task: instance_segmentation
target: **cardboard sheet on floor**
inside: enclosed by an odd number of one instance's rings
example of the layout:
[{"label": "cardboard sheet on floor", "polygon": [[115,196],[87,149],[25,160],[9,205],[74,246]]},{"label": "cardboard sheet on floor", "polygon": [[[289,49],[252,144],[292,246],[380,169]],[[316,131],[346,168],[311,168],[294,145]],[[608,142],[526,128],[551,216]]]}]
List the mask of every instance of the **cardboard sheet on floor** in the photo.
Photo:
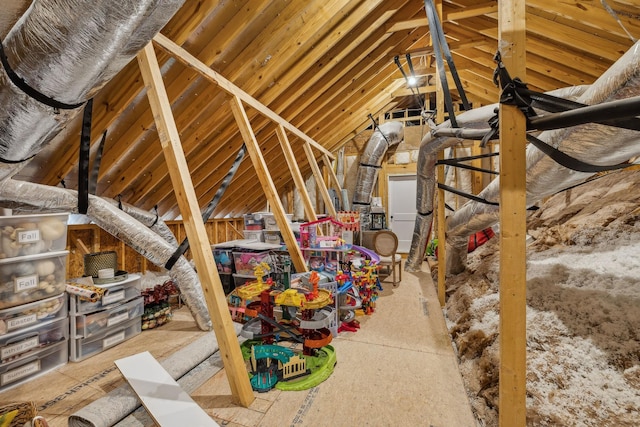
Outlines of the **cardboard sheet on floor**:
[{"label": "cardboard sheet on floor", "polygon": [[138,353],[138,354],[114,361],[117,367],[140,399],[143,405],[157,424],[162,427],[171,427],[180,425],[210,427],[219,426],[180,386],[149,352]]}]

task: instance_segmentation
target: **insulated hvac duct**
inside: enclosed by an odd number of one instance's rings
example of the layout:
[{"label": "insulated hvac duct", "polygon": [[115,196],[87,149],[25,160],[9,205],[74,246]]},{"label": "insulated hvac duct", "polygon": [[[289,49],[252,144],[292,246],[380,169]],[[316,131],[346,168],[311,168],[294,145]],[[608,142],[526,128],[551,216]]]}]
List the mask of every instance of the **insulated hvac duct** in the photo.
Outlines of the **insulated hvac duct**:
[{"label": "insulated hvac duct", "polygon": [[[537,138],[575,158],[596,165],[607,165],[625,162],[640,154],[640,132],[591,123],[578,126],[542,132]],[[418,211],[410,253],[405,267],[407,271],[419,271],[422,263],[431,224],[435,186],[435,154],[440,149],[453,145],[456,141],[449,137],[435,138],[428,134],[422,141],[418,163],[418,192],[417,207]],[[558,97],[573,98],[580,103],[591,105],[640,95],[640,42],[638,42],[595,82],[585,89],[581,87],[563,89],[552,93]],[[573,171],[557,164],[533,146],[529,145],[526,152],[527,174],[527,206],[531,206],[544,198],[575,184],[580,183],[593,174]],[[495,224],[498,220],[499,207],[470,201],[447,219],[447,240],[452,242],[451,260],[447,260],[448,271],[453,273],[461,271],[464,266],[467,239],[469,235]],[[461,126],[485,127],[495,105],[466,112],[457,117]],[[495,179],[478,195],[486,200],[497,202],[499,197],[499,179]],[[450,127],[449,121],[437,127]]]},{"label": "insulated hvac duct", "polygon": [[[87,214],[97,225],[125,243],[157,266],[162,267],[171,256],[176,249],[178,242],[170,243],[151,227],[138,221],[120,209],[115,201],[94,196],[90,196],[90,201]],[[4,181],[0,193],[0,205],[4,202],[12,203],[22,208],[27,207],[47,211],[59,211],[72,212],[77,211],[78,196],[76,191],[58,187],[54,187],[22,181],[10,179]],[[169,273],[179,286],[181,294],[194,317],[197,325],[203,330],[210,330],[211,322],[202,290],[200,286],[197,274],[184,257],[180,257]],[[44,193],[47,197],[43,198]]]},{"label": "insulated hvac duct", "polygon": [[[75,191],[9,179],[47,144],[82,108],[82,104],[93,96],[149,43],[180,7],[185,0],[35,0],[2,41],[4,55],[0,75],[0,195],[0,205],[45,211],[77,211],[77,195]],[[178,243],[165,224],[154,215],[126,205],[121,208],[112,200],[91,196],[87,215],[105,230],[122,240],[156,265],[162,266],[176,249]],[[169,273],[175,279],[198,326],[205,331],[211,329],[211,322],[197,275],[183,256]],[[46,104],[52,100],[57,103],[78,104],[77,108],[59,109]],[[23,10],[25,3],[13,2],[14,10]],[[26,95],[24,88],[25,84],[32,95]]]},{"label": "insulated hvac duct", "polygon": [[361,228],[368,229],[371,200],[374,185],[377,181],[378,174],[384,156],[390,147],[400,143],[404,137],[404,130],[402,122],[386,122],[376,128],[369,140],[364,152],[361,157],[356,180],[356,185],[353,198],[352,207],[360,212]]},{"label": "insulated hvac duct", "polygon": [[[5,64],[0,70],[0,138],[0,160],[13,166],[0,168],[0,180],[16,173],[25,161],[39,152],[82,108],[82,104],[92,97],[131,60],[160,30],[181,6],[185,0],[35,0],[2,41]],[[16,78],[22,79],[27,86],[39,94],[37,100],[18,87]],[[54,108],[42,102],[45,98],[78,108],[68,109]],[[9,77],[11,72],[15,73],[13,80]]]}]

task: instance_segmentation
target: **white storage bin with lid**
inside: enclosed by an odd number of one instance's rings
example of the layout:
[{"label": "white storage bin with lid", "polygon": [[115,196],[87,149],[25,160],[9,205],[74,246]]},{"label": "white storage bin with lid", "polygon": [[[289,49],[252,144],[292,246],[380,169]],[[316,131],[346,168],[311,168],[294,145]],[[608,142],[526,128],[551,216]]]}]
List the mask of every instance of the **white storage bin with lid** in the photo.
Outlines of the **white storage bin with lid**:
[{"label": "white storage bin with lid", "polygon": [[66,291],[66,263],[67,251],[62,251],[51,253],[41,254],[0,260],[0,310],[7,308],[29,303],[61,294]]},{"label": "white storage bin with lid", "polygon": [[65,250],[66,244],[68,214],[63,213],[49,214],[0,216],[0,258],[12,258]]},{"label": "white storage bin with lid", "polygon": [[[265,230],[274,231],[279,231],[280,229],[277,222],[274,213],[263,213],[264,223]],[[287,222],[290,227],[292,222],[293,214],[285,214]]]},{"label": "white storage bin with lid", "polygon": [[245,229],[244,231],[243,229],[243,235],[246,240],[250,240],[259,242],[263,242],[264,241],[263,230],[249,230]]},{"label": "white storage bin with lid", "polygon": [[18,306],[2,310],[0,310],[0,340],[5,334],[17,332],[34,325],[60,319],[67,317],[67,295],[63,293],[59,295],[31,303]]},{"label": "white storage bin with lid", "polygon": [[4,391],[48,372],[68,362],[68,343],[64,341],[35,352],[28,357],[17,361],[0,366],[0,391]]},{"label": "white storage bin with lid", "polygon": [[70,325],[74,329],[72,333],[72,338],[77,338],[81,337],[86,338],[102,333],[106,330],[114,326],[128,321],[135,318],[140,318],[144,311],[144,301],[143,297],[138,297],[126,303],[112,306],[101,311],[94,312],[90,314],[81,314],[71,318],[75,324]]},{"label": "white storage bin with lid", "polygon": [[0,366],[28,357],[43,348],[54,345],[59,342],[67,340],[69,335],[68,317],[59,320],[38,325],[5,335],[0,340]]},{"label": "white storage bin with lid", "polygon": [[101,333],[95,336],[88,338],[73,338],[69,340],[69,360],[76,362],[87,358],[123,342],[141,333],[142,329],[141,318],[140,316],[127,322],[105,330]]},{"label": "white storage bin with lid", "polygon": [[129,274],[127,278],[123,281],[106,284],[94,285],[100,288],[105,289],[105,293],[98,301],[94,302],[83,300],[78,295],[69,295],[69,311],[71,315],[83,314],[103,309],[116,303],[129,301],[141,295],[141,276],[137,274]]}]

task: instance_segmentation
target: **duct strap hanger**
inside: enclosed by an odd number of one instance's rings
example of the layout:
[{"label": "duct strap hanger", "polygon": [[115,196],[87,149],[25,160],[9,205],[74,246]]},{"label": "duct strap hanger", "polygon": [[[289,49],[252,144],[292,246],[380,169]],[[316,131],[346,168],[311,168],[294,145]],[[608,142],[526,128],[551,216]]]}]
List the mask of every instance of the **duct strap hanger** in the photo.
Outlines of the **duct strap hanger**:
[{"label": "duct strap hanger", "polygon": [[105,130],[103,134],[97,150],[96,155],[94,159],[89,181],[89,186],[88,190],[90,194],[96,195],[97,188],[97,184],[102,157],[103,152],[106,139],[107,131]]},{"label": "duct strap hanger", "polygon": [[84,109],[83,116],[79,156],[78,185],[78,210],[80,214],[86,214],[88,209],[89,200],[89,169],[90,153],[91,131],[92,113],[93,99],[90,99],[87,103]]},{"label": "duct strap hanger", "polygon": [[158,222],[159,218],[158,207],[157,203],[154,207],[155,218],[153,223],[151,224],[149,228],[151,228],[155,226]]},{"label": "duct strap hanger", "polygon": [[464,169],[486,173],[495,175],[499,175],[499,172],[487,169],[481,168],[466,164],[462,163],[460,159],[444,159],[436,162],[436,165],[447,165]]},{"label": "duct strap hanger", "polygon": [[[227,173],[213,198],[208,205],[202,215],[203,222],[207,221],[217,206],[231,182],[246,154],[246,146],[244,143],[238,152],[236,157],[231,167]],[[164,266],[168,271],[174,266],[177,261],[189,248],[189,242],[187,238],[185,238],[180,245],[167,261]],[[156,214],[157,212],[157,206],[156,208]]]},{"label": "duct strap hanger", "polygon": [[391,144],[390,143],[386,136],[380,129],[377,123],[373,117],[372,114],[369,114],[368,116],[373,123],[373,125],[374,129],[378,131],[382,136],[384,139],[387,145],[387,149],[389,149]]},{"label": "duct strap hanger", "polygon": [[452,55],[447,43],[441,23],[438,17],[437,11],[433,0],[425,0],[424,2],[430,31],[434,42],[433,46],[442,87],[445,95],[445,104],[449,115],[449,119],[453,127],[458,127],[453,108],[453,103],[445,72],[443,57],[446,57],[447,62],[465,111],[471,109],[454,63]]},{"label": "duct strap hanger", "polygon": [[53,108],[55,113],[58,114],[60,109],[69,110],[75,109],[83,105],[84,102],[73,104],[69,104],[58,101],[40,92],[36,89],[32,87],[12,69],[9,63],[1,40],[0,42],[0,59],[7,75],[13,84],[25,93],[25,94],[39,102]]},{"label": "duct strap hanger", "polygon": [[[495,206],[499,206],[499,202],[492,202],[481,197],[461,191],[459,190],[444,184],[438,183],[437,186],[438,188],[452,193],[474,201],[485,204]],[[540,209],[536,206],[532,206],[526,209],[528,210],[533,211]]]},{"label": "duct strap hanger", "polygon": [[633,165],[632,163],[622,163],[614,165],[607,165],[603,166],[595,165],[583,162],[551,146],[532,135],[527,134],[527,140],[531,143],[538,149],[557,163],[566,168],[580,172],[595,173],[614,170],[623,169]]}]

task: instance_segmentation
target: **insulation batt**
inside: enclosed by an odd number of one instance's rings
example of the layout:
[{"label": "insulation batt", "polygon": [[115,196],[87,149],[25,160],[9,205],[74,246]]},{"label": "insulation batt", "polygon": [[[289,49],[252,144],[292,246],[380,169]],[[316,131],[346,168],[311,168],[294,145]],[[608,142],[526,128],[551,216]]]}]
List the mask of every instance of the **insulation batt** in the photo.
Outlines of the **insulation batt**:
[{"label": "insulation batt", "polygon": [[[597,165],[608,165],[627,161],[640,154],[639,132],[591,123],[573,127],[542,132],[538,138],[575,158]],[[556,91],[551,94],[591,105],[640,95],[640,42],[636,44],[627,52],[595,82],[585,89],[581,87]],[[431,158],[438,150],[456,144],[451,138],[434,138],[428,135],[422,140],[418,164],[418,180],[417,217],[409,256],[405,267],[407,271],[419,271],[423,259],[431,221],[435,183],[435,160]],[[573,171],[560,166],[530,144],[526,151],[527,171],[527,206],[532,206],[542,199],[572,185],[582,182],[593,174]],[[453,273],[460,272],[464,267],[466,240],[470,234],[495,224],[498,220],[499,207],[470,201],[447,219],[447,239],[452,246],[448,253],[452,258],[447,260],[447,271]],[[497,109],[497,105],[482,108],[479,117],[474,111],[466,112],[457,117],[462,126],[478,126],[478,121],[492,109]],[[495,179],[478,195],[490,201],[499,201],[499,179]],[[450,127],[449,121],[438,126]],[[474,115],[471,119],[467,118],[468,113]]]}]

